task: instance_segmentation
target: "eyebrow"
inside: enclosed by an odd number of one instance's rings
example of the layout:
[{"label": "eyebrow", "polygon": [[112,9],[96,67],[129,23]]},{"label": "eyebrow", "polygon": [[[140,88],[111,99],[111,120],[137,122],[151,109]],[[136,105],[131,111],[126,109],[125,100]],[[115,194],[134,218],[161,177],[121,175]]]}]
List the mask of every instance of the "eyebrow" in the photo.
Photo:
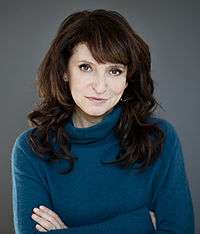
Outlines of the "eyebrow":
[{"label": "eyebrow", "polygon": [[[108,65],[108,67],[113,66],[117,66],[123,68],[125,68],[125,65],[121,64],[114,63],[113,65]],[[84,62],[93,64],[96,64],[87,60],[81,60],[77,62]]]}]

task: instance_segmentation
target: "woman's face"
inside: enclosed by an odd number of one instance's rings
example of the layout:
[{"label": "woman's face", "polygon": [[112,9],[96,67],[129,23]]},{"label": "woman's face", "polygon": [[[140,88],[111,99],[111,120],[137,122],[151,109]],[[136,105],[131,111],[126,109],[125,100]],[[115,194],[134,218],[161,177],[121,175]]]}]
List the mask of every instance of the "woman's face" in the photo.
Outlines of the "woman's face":
[{"label": "woman's face", "polygon": [[[74,53],[72,55],[69,60],[68,67],[67,76],[68,74],[69,85],[73,99],[79,109],[85,114],[93,116],[100,116],[109,111],[118,103],[122,95],[124,90],[127,86],[126,77],[127,71],[127,67],[122,64],[114,64],[110,63],[102,64],[98,64],[91,55],[90,51],[86,45],[82,43],[77,45],[74,49]],[[97,101],[89,99],[88,97],[94,97],[98,98],[105,99],[104,101]]]}]

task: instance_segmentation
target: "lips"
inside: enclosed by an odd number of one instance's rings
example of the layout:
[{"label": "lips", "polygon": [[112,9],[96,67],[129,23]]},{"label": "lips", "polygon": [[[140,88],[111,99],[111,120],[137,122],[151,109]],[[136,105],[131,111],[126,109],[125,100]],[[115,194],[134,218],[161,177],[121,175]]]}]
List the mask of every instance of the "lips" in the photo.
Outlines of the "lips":
[{"label": "lips", "polygon": [[99,105],[100,103],[100,105],[106,102],[108,100],[106,99],[101,99],[94,97],[96,98],[92,97],[87,97],[88,100],[94,104]]},{"label": "lips", "polygon": [[107,100],[107,99],[100,98],[94,97],[87,97],[87,98],[100,101]]}]

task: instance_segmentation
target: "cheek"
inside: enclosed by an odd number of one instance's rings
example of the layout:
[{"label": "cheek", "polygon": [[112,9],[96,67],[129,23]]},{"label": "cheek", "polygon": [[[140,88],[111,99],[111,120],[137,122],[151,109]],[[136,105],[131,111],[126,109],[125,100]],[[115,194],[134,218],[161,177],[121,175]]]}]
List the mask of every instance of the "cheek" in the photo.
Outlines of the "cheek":
[{"label": "cheek", "polygon": [[73,77],[73,80],[72,78],[70,82],[69,86],[70,84],[70,89],[72,93],[74,93],[78,94],[83,93],[83,92],[85,89],[87,85],[85,81],[86,80],[81,79],[77,77]]},{"label": "cheek", "polygon": [[113,82],[111,86],[110,84],[110,89],[113,94],[116,95],[120,95],[122,92],[123,94],[123,92],[126,87],[125,82],[121,82],[115,83]]}]

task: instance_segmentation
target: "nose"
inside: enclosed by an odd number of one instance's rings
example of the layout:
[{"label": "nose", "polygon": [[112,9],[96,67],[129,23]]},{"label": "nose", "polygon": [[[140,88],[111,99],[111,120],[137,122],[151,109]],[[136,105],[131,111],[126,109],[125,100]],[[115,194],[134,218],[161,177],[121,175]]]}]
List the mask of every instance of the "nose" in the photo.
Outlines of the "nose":
[{"label": "nose", "polygon": [[92,85],[93,89],[97,92],[95,93],[104,93],[106,89],[107,86],[105,78],[103,75],[96,75],[94,79],[93,80]]}]

